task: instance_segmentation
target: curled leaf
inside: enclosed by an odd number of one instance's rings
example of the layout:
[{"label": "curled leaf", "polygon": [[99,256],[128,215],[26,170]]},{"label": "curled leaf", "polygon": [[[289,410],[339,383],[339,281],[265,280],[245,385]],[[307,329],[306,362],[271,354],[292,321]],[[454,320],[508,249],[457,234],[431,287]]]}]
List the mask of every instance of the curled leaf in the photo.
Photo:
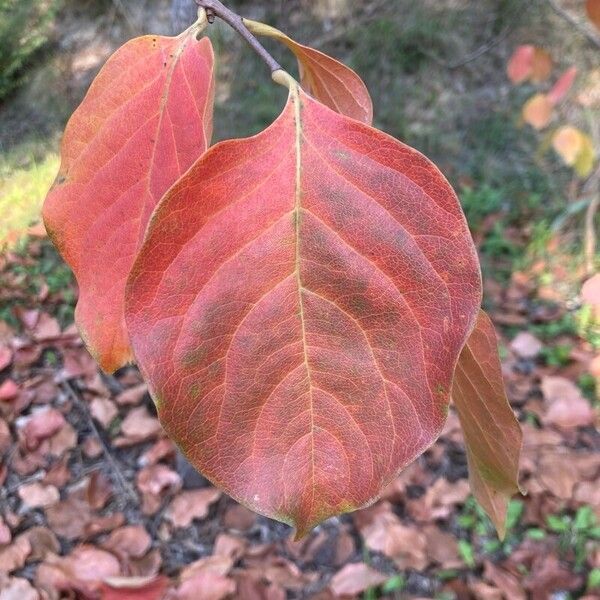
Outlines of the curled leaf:
[{"label": "curled leaf", "polygon": [[305,93],[281,70],[276,77],[290,86],[289,102],[274,124],[253,138],[226,141],[211,148],[166,195],[154,214],[127,287],[126,317],[137,361],[146,378],[165,429],[201,472],[239,501],[259,512],[296,526],[299,537],[327,517],[368,505],[389,481],[437,438],[445,421],[454,365],[476,318],[481,293],[478,260],[457,197],[437,168],[417,151],[375,129],[334,112]]},{"label": "curled leaf", "polygon": [[262,23],[245,19],[244,23],[254,34],[273,38],[287,46],[295,55],[298,61],[300,73],[300,82],[304,90],[334,111],[370,125],[373,119],[373,107],[371,98],[363,81],[352,69],[322,52],[294,41],[282,32],[275,28]]},{"label": "curled leaf", "polygon": [[496,528],[500,538],[504,538],[506,510],[511,496],[519,491],[518,480],[519,459],[522,442],[521,429],[506,396],[497,347],[497,340],[492,322],[484,312],[480,311],[475,327],[460,355],[453,383],[452,397],[458,413],[465,440],[469,470],[469,479],[474,496],[490,517]]},{"label": "curled leaf", "polygon": [[68,123],[62,144],[62,163],[56,183],[46,200],[43,211],[45,225],[55,244],[76,275],[80,293],[75,315],[78,326],[90,350],[105,371],[113,371],[131,360],[132,356],[123,316],[123,305],[125,281],[142,240],[149,217],[162,195],[207,148],[212,130],[213,74],[213,53],[209,39],[196,40],[198,25],[175,37],[146,36],[133,39],[115,52],[93,82],[85,98]]}]

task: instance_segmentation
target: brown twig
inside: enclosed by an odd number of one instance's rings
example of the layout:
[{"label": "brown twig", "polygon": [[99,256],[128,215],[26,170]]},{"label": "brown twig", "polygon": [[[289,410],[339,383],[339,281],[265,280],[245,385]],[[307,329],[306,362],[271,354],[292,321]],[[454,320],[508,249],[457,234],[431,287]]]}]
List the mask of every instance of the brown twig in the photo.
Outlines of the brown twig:
[{"label": "brown twig", "polygon": [[122,472],[121,467],[111,453],[110,450],[104,441],[85,403],[76,392],[68,381],[61,383],[61,386],[65,392],[79,408],[85,417],[90,428],[97,438],[102,448],[103,452],[115,475],[122,493],[136,503],[139,502],[138,496],[133,488]]},{"label": "brown twig", "polygon": [[593,275],[595,270],[596,243],[595,222],[600,204],[600,173],[600,169],[598,169],[593,177],[595,181],[595,190],[592,191],[592,197],[586,211],[584,225],[585,236],[584,243],[585,263],[586,275],[589,276]]},{"label": "brown twig", "polygon": [[548,0],[548,2],[554,11],[561,17],[566,20],[593,44],[600,48],[600,38],[585,27],[579,20],[566,10],[555,0]]},{"label": "brown twig", "polygon": [[261,58],[267,65],[272,73],[282,69],[278,62],[276,61],[258,40],[248,29],[245,25],[241,16],[235,13],[225,6],[218,0],[196,0],[196,4],[206,11],[209,22],[213,21],[216,16],[226,23],[240,35]]}]

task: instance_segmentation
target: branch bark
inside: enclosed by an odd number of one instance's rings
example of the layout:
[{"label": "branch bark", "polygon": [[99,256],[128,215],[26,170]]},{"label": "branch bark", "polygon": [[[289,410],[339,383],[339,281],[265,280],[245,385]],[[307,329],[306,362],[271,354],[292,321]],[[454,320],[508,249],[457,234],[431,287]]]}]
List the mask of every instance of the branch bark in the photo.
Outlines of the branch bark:
[{"label": "branch bark", "polygon": [[261,58],[267,65],[272,73],[283,69],[279,64],[270,54],[252,33],[248,29],[245,25],[241,16],[232,11],[220,2],[220,0],[196,0],[196,4],[206,11],[209,22],[213,21],[215,17],[220,18],[237,32]]}]

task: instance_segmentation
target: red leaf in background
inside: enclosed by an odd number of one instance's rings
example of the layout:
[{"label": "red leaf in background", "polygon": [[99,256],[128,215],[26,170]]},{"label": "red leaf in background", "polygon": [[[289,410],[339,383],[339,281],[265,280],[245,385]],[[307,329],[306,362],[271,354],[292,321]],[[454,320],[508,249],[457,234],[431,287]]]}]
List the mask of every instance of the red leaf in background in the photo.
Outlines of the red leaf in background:
[{"label": "red leaf in background", "polygon": [[548,99],[552,105],[556,105],[564,98],[571,88],[575,80],[577,73],[577,67],[571,67],[565,71],[547,94]]},{"label": "red leaf in background", "polygon": [[588,17],[597,29],[600,30],[600,0],[586,0],[586,10]]},{"label": "red leaf in background", "polygon": [[509,78],[515,85],[523,82],[530,78],[532,68],[531,66],[535,49],[533,45],[521,45],[515,49],[507,65],[507,74]]},{"label": "red leaf in background", "polygon": [[272,127],[252,138],[226,141],[211,148],[166,195],[155,213],[127,286],[127,321],[136,357],[152,392],[162,424],[196,467],[232,496],[261,513],[294,524],[300,536],[327,517],[369,504],[389,481],[437,438],[445,421],[452,377],[457,357],[475,321],[480,301],[480,278],[477,257],[457,197],[437,168],[417,151],[372,128],[334,112],[308,96],[293,81],[288,105]]},{"label": "red leaf in background", "polygon": [[97,76],[84,100],[67,125],[62,145],[62,162],[56,185],[47,197],[43,211],[45,225],[55,244],[76,275],[80,291],[76,312],[76,320],[88,347],[105,371],[111,372],[131,360],[132,356],[123,318],[123,301],[125,281],[143,237],[146,225],[155,206],[166,191],[208,147],[212,128],[213,72],[213,53],[209,39],[195,40],[198,29],[196,25],[177,37],[144,36],[132,40],[116,51]]},{"label": "red leaf in background", "polygon": [[519,456],[521,451],[522,437],[520,426],[507,400],[497,348],[497,339],[492,322],[484,312],[480,311],[476,325],[460,356],[456,370],[452,391],[452,397],[458,413],[466,444],[470,484],[475,497],[489,515],[497,530],[500,538],[504,537],[506,512],[509,498],[519,490],[518,481]]},{"label": "red leaf in background", "polygon": [[330,108],[339,113],[371,125],[373,118],[373,105],[368,91],[362,79],[350,68],[322,52],[294,41],[278,29],[262,23],[244,19],[246,26],[255,34],[274,38],[289,48],[295,55],[298,61],[300,74],[300,82],[305,91]]},{"label": "red leaf in background", "polygon": [[518,84],[528,80],[538,83],[545,81],[550,76],[553,66],[552,58],[548,52],[540,48],[529,45],[522,45],[517,48],[509,60],[507,67],[507,74],[509,78],[513,83]]}]

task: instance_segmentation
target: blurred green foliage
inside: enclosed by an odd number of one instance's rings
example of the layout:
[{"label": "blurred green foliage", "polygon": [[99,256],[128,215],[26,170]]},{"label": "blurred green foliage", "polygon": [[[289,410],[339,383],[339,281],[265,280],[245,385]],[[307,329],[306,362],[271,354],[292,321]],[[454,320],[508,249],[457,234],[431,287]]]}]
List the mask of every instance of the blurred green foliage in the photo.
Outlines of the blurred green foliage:
[{"label": "blurred green foliage", "polygon": [[0,101],[7,97],[22,82],[27,64],[49,39],[54,18],[59,5],[59,0],[0,0]]}]

